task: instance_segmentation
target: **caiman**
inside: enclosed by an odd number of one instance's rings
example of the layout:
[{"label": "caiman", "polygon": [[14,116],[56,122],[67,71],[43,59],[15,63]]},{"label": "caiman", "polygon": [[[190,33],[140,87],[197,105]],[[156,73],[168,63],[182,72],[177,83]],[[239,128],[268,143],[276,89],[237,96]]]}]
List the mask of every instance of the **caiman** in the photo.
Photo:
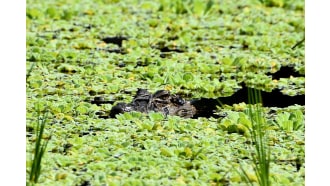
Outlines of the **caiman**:
[{"label": "caiman", "polygon": [[112,107],[110,113],[110,117],[115,117],[115,115],[126,112],[135,111],[146,113],[151,111],[163,113],[167,118],[167,115],[174,115],[186,118],[192,118],[196,113],[196,108],[192,105],[190,101],[187,101],[178,95],[172,94],[168,91],[164,90],[159,90],[152,94],[145,89],[138,89],[138,90],[131,103],[125,103],[121,102]]}]

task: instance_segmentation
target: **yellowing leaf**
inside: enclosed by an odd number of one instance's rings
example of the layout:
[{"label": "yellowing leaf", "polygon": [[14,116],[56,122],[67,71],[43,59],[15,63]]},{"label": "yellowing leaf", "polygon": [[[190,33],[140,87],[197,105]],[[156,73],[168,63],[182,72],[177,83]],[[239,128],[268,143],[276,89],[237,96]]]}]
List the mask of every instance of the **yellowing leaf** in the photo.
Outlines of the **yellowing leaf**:
[{"label": "yellowing leaf", "polygon": [[161,153],[160,154],[167,157],[172,157],[173,155],[173,153],[168,149],[164,148],[160,148]]},{"label": "yellowing leaf", "polygon": [[184,151],[186,155],[186,157],[191,157],[193,153],[192,152],[191,148],[187,147],[184,149]]}]

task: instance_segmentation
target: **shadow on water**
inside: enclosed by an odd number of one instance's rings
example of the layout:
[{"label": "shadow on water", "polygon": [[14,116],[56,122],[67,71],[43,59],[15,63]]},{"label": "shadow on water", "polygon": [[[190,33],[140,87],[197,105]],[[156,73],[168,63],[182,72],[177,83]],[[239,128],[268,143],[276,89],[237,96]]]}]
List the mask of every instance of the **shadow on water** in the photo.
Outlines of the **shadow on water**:
[{"label": "shadow on water", "polygon": [[[230,105],[241,103],[243,102],[248,103],[248,87],[244,86],[239,90],[231,96],[225,97],[220,97],[217,99],[210,99],[204,98],[191,100],[191,104],[199,111],[194,115],[194,118],[203,117],[220,117],[214,114],[214,110],[215,110],[223,104]],[[263,106],[266,107],[275,107],[284,108],[296,104],[301,105],[305,105],[305,95],[290,96],[282,94],[278,88],[270,92],[261,91]]]},{"label": "shadow on water", "polygon": [[[243,102],[248,103],[248,86],[247,88],[243,82],[242,89],[239,90],[232,95],[227,97],[220,97],[216,99],[212,99],[204,98],[191,100],[192,105],[194,105],[197,111],[193,118],[204,117],[208,118],[209,117],[214,117],[216,118],[220,116],[215,115],[214,110],[223,105],[231,105],[241,103]],[[275,89],[271,92],[261,91],[262,101],[264,107],[275,107],[284,108],[294,104],[301,105],[305,105],[305,95],[300,95],[292,96],[284,95],[279,89]],[[290,76],[297,77],[304,77],[304,74],[301,74],[295,71],[293,67],[283,66],[282,65],[281,69],[274,73],[269,73],[266,75],[271,75],[272,79],[289,78]]]},{"label": "shadow on water", "polygon": [[272,77],[272,79],[289,78],[290,76],[297,77],[305,77],[305,75],[303,74],[298,73],[300,72],[295,71],[293,67],[286,66],[282,66],[277,72],[273,73],[267,73],[267,75],[271,75]]}]

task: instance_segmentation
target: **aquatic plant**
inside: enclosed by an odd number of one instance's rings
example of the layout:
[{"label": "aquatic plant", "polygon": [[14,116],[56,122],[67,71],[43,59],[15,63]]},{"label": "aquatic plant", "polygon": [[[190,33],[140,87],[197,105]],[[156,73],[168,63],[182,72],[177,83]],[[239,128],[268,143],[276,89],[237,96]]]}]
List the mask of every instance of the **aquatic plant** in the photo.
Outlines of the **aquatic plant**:
[{"label": "aquatic plant", "polygon": [[[262,104],[262,99],[260,90],[249,88],[248,91],[249,108],[247,109],[248,115],[252,125],[250,129],[252,143],[253,145],[253,151],[251,152],[251,156],[253,163],[253,169],[256,175],[259,185],[263,186],[267,186],[271,185],[269,169],[270,171],[271,152],[270,148],[267,142],[268,142],[267,131],[265,131],[265,125],[266,121],[263,116],[262,107],[261,102]],[[249,185],[254,185],[248,175],[247,171],[241,167],[242,172],[240,172],[241,176]]]},{"label": "aquatic plant", "polygon": [[29,175],[29,181],[32,183],[37,183],[39,178],[41,174],[42,166],[42,160],[44,156],[47,146],[48,143],[51,138],[51,135],[45,139],[43,136],[45,128],[47,121],[48,112],[45,112],[42,116],[40,111],[37,113],[39,113],[37,118],[38,120],[35,129],[35,136],[36,140],[35,141],[34,154],[32,159],[32,163]]},{"label": "aquatic plant", "polygon": [[197,16],[207,15],[210,11],[212,8],[214,4],[214,1],[212,0],[208,0],[207,2],[200,0],[177,0],[173,1],[163,0],[159,2],[161,3],[160,4],[159,11],[166,11],[170,10],[176,13],[177,14],[184,14],[188,13],[192,15],[199,15]]},{"label": "aquatic plant", "polygon": [[301,110],[296,110],[291,113],[287,112],[283,112],[277,115],[276,119],[275,120],[277,125],[283,130],[290,132],[297,130],[298,130],[304,127],[304,115]]}]

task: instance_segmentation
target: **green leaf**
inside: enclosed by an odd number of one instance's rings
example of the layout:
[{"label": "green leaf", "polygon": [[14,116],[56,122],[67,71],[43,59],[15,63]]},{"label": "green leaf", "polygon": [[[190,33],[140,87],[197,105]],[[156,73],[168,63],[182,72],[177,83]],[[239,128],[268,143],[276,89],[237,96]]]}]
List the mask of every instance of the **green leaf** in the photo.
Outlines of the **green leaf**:
[{"label": "green leaf", "polygon": [[162,121],[164,119],[164,115],[162,113],[156,112],[151,112],[147,115],[150,117],[151,121],[156,122]]},{"label": "green leaf", "polygon": [[81,105],[77,107],[76,110],[77,111],[81,114],[85,114],[88,113],[89,110],[88,107]]},{"label": "green leaf", "polygon": [[187,81],[187,82],[191,81],[189,82],[194,81],[194,77],[192,73],[185,73],[183,76],[183,80]]}]

